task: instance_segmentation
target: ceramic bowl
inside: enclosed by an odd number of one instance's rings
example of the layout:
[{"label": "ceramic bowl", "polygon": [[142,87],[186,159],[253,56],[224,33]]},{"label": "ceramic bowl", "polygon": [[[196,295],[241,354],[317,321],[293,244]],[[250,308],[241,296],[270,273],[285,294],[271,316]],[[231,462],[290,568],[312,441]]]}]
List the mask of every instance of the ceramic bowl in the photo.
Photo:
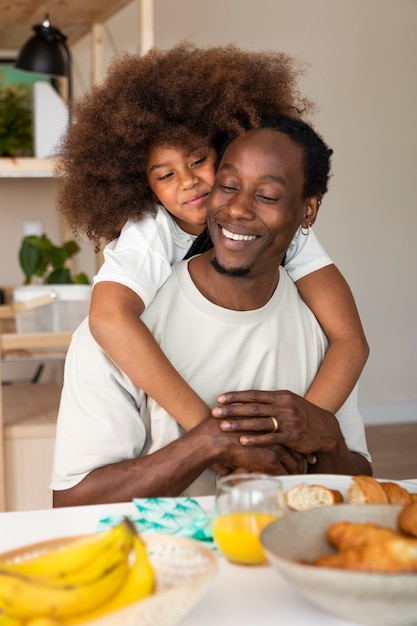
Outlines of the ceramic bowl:
[{"label": "ceramic bowl", "polygon": [[398,514],[402,507],[390,505],[345,505],[341,504],[300,512],[294,512],[270,524],[261,534],[261,542],[269,561],[297,590],[301,595],[320,608],[343,619],[360,624],[383,626],[396,626],[417,623],[417,574],[382,574],[350,571],[339,569],[319,567],[307,564],[319,556],[335,552],[326,539],[326,531],[331,524],[338,521],[364,522],[369,521],[395,529]]}]

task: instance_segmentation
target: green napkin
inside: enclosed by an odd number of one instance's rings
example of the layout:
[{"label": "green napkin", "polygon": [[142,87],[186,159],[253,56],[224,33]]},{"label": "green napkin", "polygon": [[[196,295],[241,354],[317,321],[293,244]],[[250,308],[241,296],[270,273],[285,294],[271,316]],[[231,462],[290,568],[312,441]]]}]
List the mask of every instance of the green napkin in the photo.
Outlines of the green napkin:
[{"label": "green napkin", "polygon": [[[138,532],[151,531],[191,538],[213,544],[212,529],[212,516],[207,514],[201,507],[196,500],[186,497],[179,497],[175,498],[134,498],[133,502],[139,514],[127,516],[134,524]],[[110,516],[99,520],[99,530],[117,524],[123,516]]]}]

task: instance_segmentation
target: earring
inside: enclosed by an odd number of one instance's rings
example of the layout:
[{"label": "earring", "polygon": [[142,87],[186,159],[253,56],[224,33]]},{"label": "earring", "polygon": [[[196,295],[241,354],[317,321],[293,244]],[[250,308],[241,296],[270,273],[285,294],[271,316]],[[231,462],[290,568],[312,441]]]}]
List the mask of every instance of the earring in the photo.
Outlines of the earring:
[{"label": "earring", "polygon": [[308,223],[307,228],[301,226],[301,234],[304,236],[308,236],[310,232],[311,228],[311,223]]}]

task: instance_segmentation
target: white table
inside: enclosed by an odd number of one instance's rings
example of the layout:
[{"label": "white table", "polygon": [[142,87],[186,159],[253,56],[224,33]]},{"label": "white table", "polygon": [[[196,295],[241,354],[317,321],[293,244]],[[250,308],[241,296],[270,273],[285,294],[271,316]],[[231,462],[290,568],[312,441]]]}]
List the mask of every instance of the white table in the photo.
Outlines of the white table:
[{"label": "white table", "polygon": [[[203,598],[183,622],[183,626],[278,626],[346,626],[350,623],[336,618],[316,608],[301,598],[291,586],[270,566],[253,566],[249,567],[233,565],[219,556],[219,572],[212,586]],[[129,514],[134,515],[137,511],[132,503],[100,505],[18,512],[0,513],[0,552],[5,551],[24,545],[61,536],[81,534],[96,531],[99,519],[112,515]],[[212,498],[201,498],[199,503],[210,511]]]}]

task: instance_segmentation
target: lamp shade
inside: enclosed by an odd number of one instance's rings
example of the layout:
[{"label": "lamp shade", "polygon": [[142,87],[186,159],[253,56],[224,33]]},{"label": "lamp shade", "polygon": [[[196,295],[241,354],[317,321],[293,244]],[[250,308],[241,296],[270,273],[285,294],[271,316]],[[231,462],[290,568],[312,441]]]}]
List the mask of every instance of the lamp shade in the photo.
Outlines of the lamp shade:
[{"label": "lamp shade", "polygon": [[36,34],[26,42],[20,51],[15,64],[16,67],[23,70],[54,76],[68,76],[67,62],[63,52],[62,41],[53,34],[48,33],[49,28],[40,25],[34,27]]}]

